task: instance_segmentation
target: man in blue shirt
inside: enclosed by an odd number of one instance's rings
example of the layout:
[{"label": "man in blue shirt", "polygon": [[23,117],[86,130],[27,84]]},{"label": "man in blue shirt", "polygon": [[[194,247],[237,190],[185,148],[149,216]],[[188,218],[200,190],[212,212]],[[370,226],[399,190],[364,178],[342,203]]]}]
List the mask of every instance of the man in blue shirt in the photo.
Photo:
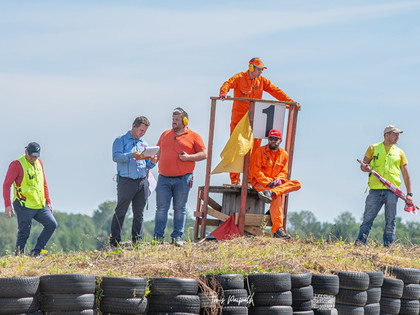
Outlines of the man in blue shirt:
[{"label": "man in blue shirt", "polygon": [[132,129],[125,134],[116,138],[113,144],[113,161],[117,163],[118,178],[117,181],[117,204],[111,225],[111,230],[110,243],[111,247],[116,247],[121,241],[121,232],[126,213],[131,202],[132,205],[133,216],[132,233],[132,240],[133,244],[141,241],[143,232],[143,212],[148,196],[148,170],[154,167],[157,160],[157,156],[146,160],[142,159],[141,153],[148,145],[142,138],[146,132],[150,123],[146,117],[141,116],[136,118],[132,125]]}]

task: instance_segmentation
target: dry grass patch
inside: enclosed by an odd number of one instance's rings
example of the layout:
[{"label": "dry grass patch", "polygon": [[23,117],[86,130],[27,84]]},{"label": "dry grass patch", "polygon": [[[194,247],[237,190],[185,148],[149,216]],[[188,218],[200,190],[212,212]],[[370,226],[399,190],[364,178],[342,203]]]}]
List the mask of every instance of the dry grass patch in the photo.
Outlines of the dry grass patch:
[{"label": "dry grass patch", "polygon": [[74,273],[93,274],[97,276],[156,277],[182,277],[198,279],[201,275],[215,273],[241,273],[245,274],[263,272],[283,272],[298,273],[308,271],[314,273],[328,273],[332,270],[341,271],[362,271],[379,269],[380,266],[398,266],[420,268],[420,246],[405,246],[397,244],[387,248],[371,243],[365,247],[359,247],[342,242],[333,243],[325,241],[301,240],[282,240],[263,237],[245,237],[229,241],[219,242],[211,241],[200,244],[188,241],[182,249],[167,243],[162,245],[151,245],[147,243],[135,248],[112,250],[108,248],[101,251],[62,253],[50,253],[42,259],[38,259],[25,256],[16,257],[11,255],[0,257],[0,277],[16,277],[64,273]]}]

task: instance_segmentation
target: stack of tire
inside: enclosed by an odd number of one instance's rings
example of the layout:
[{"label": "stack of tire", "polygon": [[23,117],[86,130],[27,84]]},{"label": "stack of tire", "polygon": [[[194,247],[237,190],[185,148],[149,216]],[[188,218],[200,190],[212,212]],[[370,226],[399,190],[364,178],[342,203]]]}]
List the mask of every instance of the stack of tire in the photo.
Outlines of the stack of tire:
[{"label": "stack of tire", "polygon": [[381,297],[381,288],[383,284],[384,274],[380,271],[367,271],[366,273],[369,277],[369,285],[367,291],[367,301],[364,307],[364,315],[380,315],[380,304],[379,304]]},{"label": "stack of tire", "polygon": [[337,274],[339,278],[339,291],[336,297],[336,303],[335,307],[340,315],[359,315],[357,314],[364,315],[364,307],[367,301],[367,291],[369,284],[369,277],[367,273],[361,272],[338,272]]},{"label": "stack of tire", "polygon": [[404,283],[402,280],[388,277],[384,277],[383,284],[381,289],[380,312],[386,314],[399,314],[401,306],[401,297],[403,293]]},{"label": "stack of tire", "polygon": [[60,314],[65,315],[79,314],[90,315],[96,314],[95,297],[95,275],[75,274],[56,274],[54,275],[45,275],[40,277],[40,308],[46,315],[56,315]]},{"label": "stack of tire", "polygon": [[335,307],[336,297],[339,291],[339,277],[334,274],[312,274],[312,280],[311,284],[313,288],[314,296],[312,302],[312,307],[315,315],[337,315],[338,313]]},{"label": "stack of tire", "polygon": [[103,277],[101,284],[102,294],[103,296],[100,302],[100,308],[103,315],[116,314],[146,314],[148,303],[147,299],[144,297],[146,292],[147,284],[147,278],[135,278],[113,277]]},{"label": "stack of tire", "polygon": [[292,306],[294,315],[314,315],[312,308],[312,301],[314,293],[313,288],[311,284],[312,275],[309,273],[304,273],[300,274],[292,274],[291,277],[292,290],[291,288],[292,296]]},{"label": "stack of tire", "polygon": [[403,287],[403,292],[401,298],[401,306],[399,314],[408,315],[415,315],[420,314],[420,307],[419,303],[420,295],[420,270],[415,268],[391,267],[390,272],[398,279],[402,280],[404,284]]},{"label": "stack of tire", "polygon": [[212,305],[215,313],[221,313],[217,311],[222,310],[222,314],[229,315],[244,315],[248,314],[248,293],[244,286],[244,279],[242,274],[215,274],[206,276],[206,284],[213,290],[213,294],[217,295],[218,305],[214,305],[214,300]]},{"label": "stack of tire", "polygon": [[198,295],[198,283],[196,279],[176,278],[150,278],[150,288],[149,309],[147,313],[151,315],[179,313],[200,314],[200,299]]},{"label": "stack of tire", "polygon": [[0,278],[0,314],[43,314],[37,312],[39,308],[38,294],[39,282],[39,277],[22,277],[20,278]]},{"label": "stack of tire", "polygon": [[249,311],[249,315],[256,315],[260,314],[269,315],[293,315],[292,302],[293,302],[291,288],[292,290],[291,277],[289,273],[270,273],[268,274],[251,274],[247,276],[246,282],[246,286],[249,292],[251,304]]}]

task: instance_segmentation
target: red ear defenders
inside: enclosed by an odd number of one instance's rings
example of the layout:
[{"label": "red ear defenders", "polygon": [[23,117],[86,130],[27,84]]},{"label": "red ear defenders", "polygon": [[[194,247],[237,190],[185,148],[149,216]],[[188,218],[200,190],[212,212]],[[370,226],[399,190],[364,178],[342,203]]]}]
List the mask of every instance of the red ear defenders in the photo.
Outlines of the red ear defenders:
[{"label": "red ear defenders", "polygon": [[179,111],[181,112],[182,120],[184,126],[188,125],[189,121],[187,116],[188,114],[180,107],[178,107],[174,109],[174,113],[175,111]]}]

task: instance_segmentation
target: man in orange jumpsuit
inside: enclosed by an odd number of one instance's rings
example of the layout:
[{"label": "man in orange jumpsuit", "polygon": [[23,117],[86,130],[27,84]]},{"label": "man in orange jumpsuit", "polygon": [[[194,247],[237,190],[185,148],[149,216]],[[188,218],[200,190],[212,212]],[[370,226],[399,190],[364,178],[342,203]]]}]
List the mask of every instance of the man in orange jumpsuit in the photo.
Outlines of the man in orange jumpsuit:
[{"label": "man in orange jumpsuit", "polygon": [[251,162],[251,168],[252,184],[253,188],[259,192],[258,195],[263,201],[270,204],[270,214],[272,223],[272,227],[271,231],[274,237],[281,238],[291,238],[285,233],[283,223],[283,211],[281,201],[281,195],[301,189],[301,183],[297,180],[287,180],[288,170],[288,153],[279,146],[282,140],[282,136],[280,130],[271,129],[268,136],[269,142],[267,145],[259,147],[255,153],[254,158]]},{"label": "man in orange jumpsuit", "polygon": [[[247,98],[262,99],[263,90],[267,92],[280,101],[288,101],[293,102],[293,100],[280,89],[274,85],[266,78],[262,74],[263,70],[267,69],[264,65],[260,58],[254,57],[249,62],[249,68],[247,71],[236,74],[223,84],[221,88],[219,97],[222,99],[226,98],[228,91],[233,88],[235,98]],[[230,129],[231,134],[236,126],[249,109],[249,102],[245,101],[233,101]],[[238,173],[230,173],[231,182],[239,184],[240,180]],[[261,139],[254,139],[253,152],[261,146]]]}]

